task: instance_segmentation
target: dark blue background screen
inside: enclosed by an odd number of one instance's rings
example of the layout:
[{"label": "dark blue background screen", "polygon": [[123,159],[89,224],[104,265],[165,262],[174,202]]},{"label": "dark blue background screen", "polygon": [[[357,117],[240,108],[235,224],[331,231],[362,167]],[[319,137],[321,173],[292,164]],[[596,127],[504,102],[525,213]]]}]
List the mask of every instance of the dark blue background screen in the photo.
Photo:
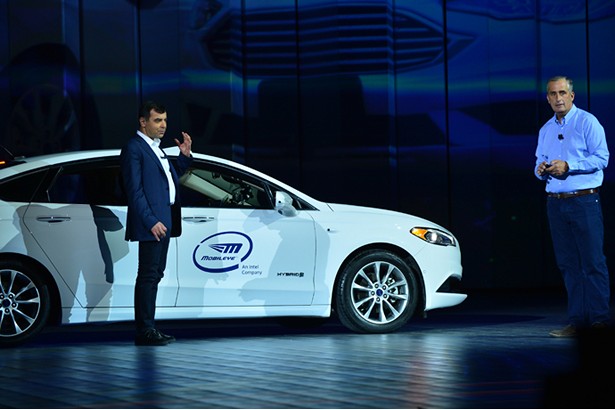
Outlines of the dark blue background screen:
[{"label": "dark blue background screen", "polygon": [[[495,1],[477,0],[107,0],[0,0],[0,143],[21,156],[78,149],[120,148],[137,128],[137,107],[143,98],[157,99],[166,105],[170,121],[166,145],[184,129],[194,137],[194,151],[222,156],[250,165],[323,200],[387,208],[423,216],[452,230],[461,241],[465,287],[478,288],[559,286],[562,282],[555,267],[544,207],[544,185],[533,176],[537,130],[552,114],[545,98],[545,83],[552,75],[569,75],[575,80],[576,106],[594,112],[605,128],[611,147],[615,119],[609,110],[614,87],[615,2],[565,0]],[[608,258],[613,257],[610,210],[614,201],[613,174],[608,168],[603,193]]]}]

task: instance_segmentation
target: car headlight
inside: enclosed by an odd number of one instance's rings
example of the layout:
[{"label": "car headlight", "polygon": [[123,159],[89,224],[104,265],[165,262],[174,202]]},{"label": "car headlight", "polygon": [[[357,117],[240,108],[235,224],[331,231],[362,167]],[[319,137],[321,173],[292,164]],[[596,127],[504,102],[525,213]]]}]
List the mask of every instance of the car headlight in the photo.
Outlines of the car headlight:
[{"label": "car headlight", "polygon": [[438,229],[430,228],[415,227],[410,230],[410,233],[419,238],[429,243],[444,246],[456,246],[455,238],[451,235]]}]

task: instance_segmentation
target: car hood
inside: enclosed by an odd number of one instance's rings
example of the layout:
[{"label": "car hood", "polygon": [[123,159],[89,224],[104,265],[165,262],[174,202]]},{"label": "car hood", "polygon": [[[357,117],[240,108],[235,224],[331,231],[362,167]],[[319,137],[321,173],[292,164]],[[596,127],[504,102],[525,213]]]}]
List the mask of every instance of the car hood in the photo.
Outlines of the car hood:
[{"label": "car hood", "polygon": [[417,226],[438,228],[452,235],[452,233],[447,229],[431,221],[412,215],[396,211],[362,206],[331,203],[327,203],[327,206],[334,212],[342,212],[346,214],[355,214],[378,215],[401,219],[411,220],[413,225]]}]

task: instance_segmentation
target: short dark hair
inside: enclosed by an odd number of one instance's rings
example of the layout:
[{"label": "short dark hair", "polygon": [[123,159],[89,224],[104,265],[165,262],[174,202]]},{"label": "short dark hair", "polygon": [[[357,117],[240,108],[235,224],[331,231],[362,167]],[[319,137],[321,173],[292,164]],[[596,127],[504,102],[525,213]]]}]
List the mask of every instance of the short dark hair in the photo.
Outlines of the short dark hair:
[{"label": "short dark hair", "polygon": [[141,104],[139,111],[139,119],[143,117],[146,121],[149,120],[151,109],[158,113],[162,114],[166,112],[166,108],[163,105],[151,100],[148,100]]}]

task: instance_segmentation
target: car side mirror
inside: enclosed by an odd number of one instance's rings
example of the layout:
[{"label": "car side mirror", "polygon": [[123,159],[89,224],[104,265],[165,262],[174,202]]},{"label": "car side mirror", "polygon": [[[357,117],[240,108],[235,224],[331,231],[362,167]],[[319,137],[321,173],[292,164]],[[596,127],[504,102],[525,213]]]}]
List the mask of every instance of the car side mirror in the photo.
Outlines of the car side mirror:
[{"label": "car side mirror", "polygon": [[293,207],[292,202],[293,202],[292,198],[288,193],[280,191],[275,191],[275,204],[274,209],[284,216],[293,216],[297,215],[297,210]]}]

